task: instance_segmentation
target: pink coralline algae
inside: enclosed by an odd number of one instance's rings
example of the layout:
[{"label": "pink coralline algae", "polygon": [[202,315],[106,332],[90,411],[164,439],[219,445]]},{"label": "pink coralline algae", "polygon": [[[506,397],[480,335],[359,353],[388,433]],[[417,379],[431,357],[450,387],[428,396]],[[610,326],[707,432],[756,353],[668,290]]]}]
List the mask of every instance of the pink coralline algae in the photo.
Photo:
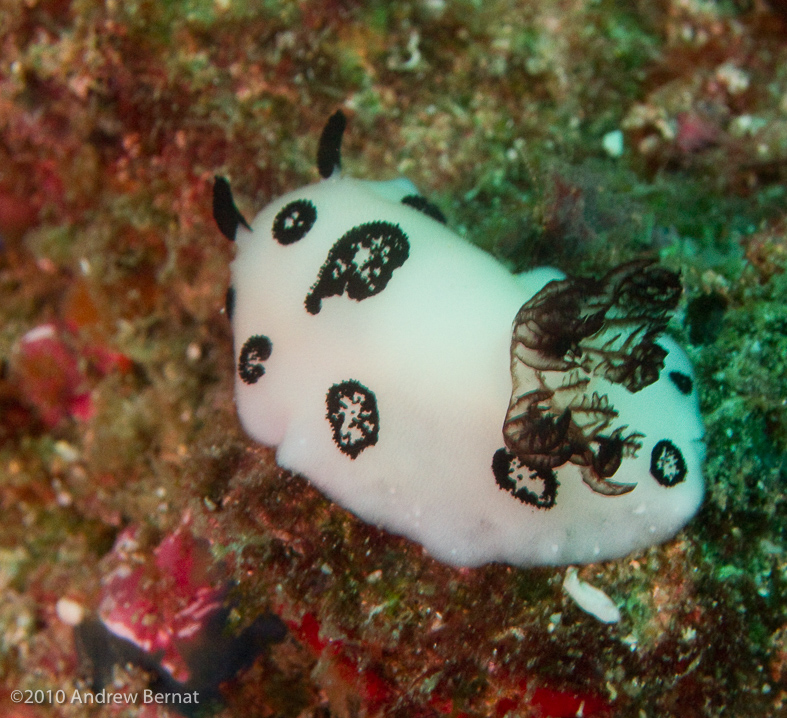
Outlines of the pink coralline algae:
[{"label": "pink coralline algae", "polygon": [[87,618],[74,627],[75,640],[82,663],[90,677],[90,687],[97,694],[114,681],[114,666],[137,666],[147,675],[147,685],[151,690],[173,695],[176,711],[189,718],[224,703],[223,685],[250,667],[273,644],[281,642],[287,633],[286,625],[271,612],[259,614],[252,623],[239,632],[232,630],[228,621],[234,605],[227,597],[232,584],[227,578],[223,564],[213,562],[207,541],[192,536],[187,516],[180,528],[165,537],[152,552],[146,552],[141,527],[128,528],[120,533],[109,559],[113,566],[104,579],[97,618]]},{"label": "pink coralline algae", "polygon": [[692,112],[679,113],[676,119],[677,128],[675,142],[680,151],[687,154],[701,151],[715,145],[719,140],[721,133],[719,127],[710,120]]},{"label": "pink coralline algae", "polygon": [[91,416],[92,410],[89,392],[85,391],[85,378],[79,364],[79,355],[54,324],[43,324],[27,332],[20,340],[13,362],[15,381],[20,387],[20,392],[26,403],[32,405],[46,426],[52,428],[68,415],[85,421]]},{"label": "pink coralline algae", "polygon": [[49,430],[68,418],[86,422],[94,416],[94,407],[90,392],[97,380],[113,372],[128,373],[133,368],[133,360],[109,346],[98,343],[86,343],[80,334],[78,325],[69,320],[61,324],[49,323],[41,324],[28,331],[19,339],[12,354],[6,392],[12,394],[16,402],[31,416],[29,421],[37,421]]},{"label": "pink coralline algae", "polygon": [[196,540],[186,528],[181,527],[162,541],[154,550],[152,560],[138,555],[138,529],[130,528],[120,533],[113,551],[119,561],[117,567],[105,578],[99,612],[100,619],[112,633],[136,645],[146,653],[160,656],[160,664],[175,680],[183,682],[190,678],[188,666],[181,650],[189,641],[197,637],[222,606],[226,591],[226,582],[220,568],[214,564],[206,541]]}]

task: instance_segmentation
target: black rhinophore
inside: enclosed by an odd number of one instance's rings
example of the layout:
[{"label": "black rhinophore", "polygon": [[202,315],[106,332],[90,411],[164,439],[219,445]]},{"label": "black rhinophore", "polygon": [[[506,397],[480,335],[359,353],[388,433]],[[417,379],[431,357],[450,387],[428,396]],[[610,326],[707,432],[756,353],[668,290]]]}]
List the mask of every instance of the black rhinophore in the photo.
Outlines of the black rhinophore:
[{"label": "black rhinophore", "polygon": [[319,173],[324,178],[329,178],[336,169],[341,169],[341,146],[342,138],[346,125],[346,118],[341,110],[337,110],[328,120],[321,135],[318,148],[317,161]]},{"label": "black rhinophore", "polygon": [[213,215],[217,225],[224,236],[231,241],[235,240],[238,225],[241,224],[251,232],[251,227],[235,205],[229,182],[223,177],[215,176],[213,191]]}]

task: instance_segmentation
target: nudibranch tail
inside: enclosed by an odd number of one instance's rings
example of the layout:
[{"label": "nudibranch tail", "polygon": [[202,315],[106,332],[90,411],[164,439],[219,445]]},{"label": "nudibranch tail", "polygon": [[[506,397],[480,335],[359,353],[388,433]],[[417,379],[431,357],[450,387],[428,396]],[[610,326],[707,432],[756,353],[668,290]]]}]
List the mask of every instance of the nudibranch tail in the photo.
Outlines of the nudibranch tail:
[{"label": "nudibranch tail", "polygon": [[235,240],[238,225],[242,224],[247,230],[251,231],[251,227],[235,205],[229,182],[224,177],[216,176],[213,189],[213,214],[215,222],[224,236],[231,241]]}]

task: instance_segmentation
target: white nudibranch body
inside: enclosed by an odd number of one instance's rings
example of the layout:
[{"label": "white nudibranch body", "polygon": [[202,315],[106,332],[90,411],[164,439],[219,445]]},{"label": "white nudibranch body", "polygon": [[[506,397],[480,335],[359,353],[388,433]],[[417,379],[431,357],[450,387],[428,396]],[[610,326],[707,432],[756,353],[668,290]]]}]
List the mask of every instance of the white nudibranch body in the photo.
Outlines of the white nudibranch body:
[{"label": "white nudibranch body", "polygon": [[702,429],[690,363],[680,347],[662,332],[679,293],[674,275],[645,261],[622,266],[600,281],[564,279],[558,272],[540,270],[515,276],[486,253],[459,238],[443,224],[439,210],[422,198],[409,181],[371,182],[341,176],[338,169],[343,117],[332,117],[320,143],[320,169],[325,179],[272,201],[249,227],[235,208],[227,182],[217,178],[213,210],[222,232],[238,243],[227,302],[235,340],[237,409],[243,427],[257,442],[276,447],[278,464],[303,476],[362,519],[419,542],[435,557],[453,565],[474,566],[497,560],[517,565],[584,563],[616,557],[670,538],[694,515],[702,499]]}]

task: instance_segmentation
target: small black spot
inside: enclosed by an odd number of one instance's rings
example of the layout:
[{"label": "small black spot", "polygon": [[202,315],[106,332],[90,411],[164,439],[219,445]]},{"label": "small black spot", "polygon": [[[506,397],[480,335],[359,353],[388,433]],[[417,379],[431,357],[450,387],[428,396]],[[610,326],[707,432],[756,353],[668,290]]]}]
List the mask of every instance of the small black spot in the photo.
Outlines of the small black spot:
[{"label": "small black spot", "polygon": [[232,322],[235,305],[236,295],[235,290],[233,286],[229,286],[226,292],[225,299],[225,309],[228,319]]},{"label": "small black spot", "polygon": [[313,202],[302,198],[289,203],[278,212],[272,226],[272,232],[274,237],[280,244],[285,245],[293,244],[303,238],[313,226],[317,217],[317,212]]},{"label": "small black spot", "polygon": [[526,466],[513,454],[502,447],[496,451],[493,457],[492,468],[496,482],[500,488],[509,492],[522,503],[526,503],[537,508],[550,509],[555,505],[557,490],[559,483],[554,472],[550,469],[534,470]]},{"label": "small black spot", "polygon": [[306,310],[311,314],[319,313],[323,299],[344,294],[356,301],[361,301],[383,291],[397,268],[403,265],[409,255],[409,240],[398,225],[377,221],[356,226],[344,234],[333,246],[320,270],[317,282],[313,286],[305,301]]},{"label": "small black spot", "polygon": [[650,472],[659,484],[665,487],[673,487],[684,480],[687,472],[686,464],[681,452],[670,440],[661,440],[652,448]]},{"label": "small black spot", "polygon": [[250,232],[251,228],[241,213],[236,208],[229,183],[225,178],[216,175],[213,190],[213,215],[217,225],[224,236],[231,241],[235,240],[238,225],[242,224]]},{"label": "small black spot", "polygon": [[239,356],[238,367],[238,372],[240,377],[243,382],[250,385],[255,383],[262,377],[265,372],[263,364],[271,355],[272,351],[272,344],[268,337],[261,335],[257,335],[249,338],[244,344]]},{"label": "small black spot", "polygon": [[354,459],[366,448],[377,443],[379,432],[379,417],[375,394],[355,380],[348,380],[332,386],[326,394],[327,418],[332,428],[334,442],[343,453]]},{"label": "small black spot", "polygon": [[421,195],[408,195],[402,198],[401,203],[402,203],[422,212],[428,216],[443,224],[447,224],[447,219],[440,209]]},{"label": "small black spot", "polygon": [[329,178],[333,173],[335,169],[341,169],[341,146],[342,138],[346,125],[346,116],[338,109],[328,120],[321,135],[318,148],[317,162],[320,175],[324,178]]},{"label": "small black spot", "polygon": [[693,387],[693,382],[690,376],[684,373],[676,371],[671,371],[668,375],[670,379],[681,393],[688,396],[692,391]]}]

